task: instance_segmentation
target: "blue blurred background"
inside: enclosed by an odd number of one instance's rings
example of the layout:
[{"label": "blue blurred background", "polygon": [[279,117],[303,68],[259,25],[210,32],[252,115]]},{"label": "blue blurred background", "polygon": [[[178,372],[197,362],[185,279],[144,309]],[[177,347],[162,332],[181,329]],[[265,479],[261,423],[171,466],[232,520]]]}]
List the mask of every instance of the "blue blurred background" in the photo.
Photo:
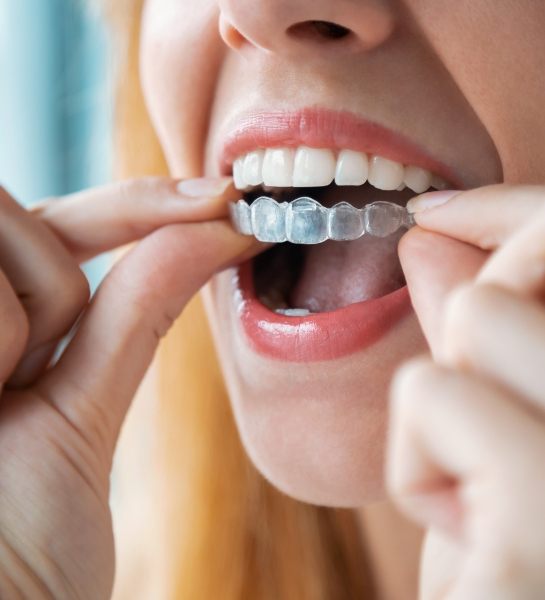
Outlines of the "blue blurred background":
[{"label": "blue blurred background", "polygon": [[[111,175],[111,144],[112,92],[110,62],[106,33],[97,15],[91,13],[83,0],[0,0],[0,181],[25,207],[45,196],[65,194],[108,181]],[[94,292],[109,263],[109,255],[103,255],[83,266]]]}]

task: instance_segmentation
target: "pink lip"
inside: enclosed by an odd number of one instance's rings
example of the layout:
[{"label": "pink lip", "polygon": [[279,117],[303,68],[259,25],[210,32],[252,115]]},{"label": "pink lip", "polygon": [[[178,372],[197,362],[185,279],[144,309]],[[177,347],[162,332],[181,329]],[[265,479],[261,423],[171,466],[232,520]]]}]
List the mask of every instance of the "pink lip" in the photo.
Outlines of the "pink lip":
[{"label": "pink lip", "polygon": [[258,148],[307,146],[320,148],[341,149],[348,149],[379,155],[388,159],[426,169],[438,175],[457,188],[462,189],[466,187],[461,178],[450,167],[431,156],[421,147],[404,136],[376,123],[367,120],[347,111],[335,111],[324,108],[307,108],[294,112],[279,111],[250,113],[244,116],[227,136],[219,160],[220,173],[228,176],[232,170],[232,164],[238,156]]},{"label": "pink lip", "polygon": [[252,272],[252,264],[250,260],[237,268],[235,283],[238,298],[237,311],[244,331],[254,350],[270,358],[293,362],[306,362],[330,360],[342,357],[367,348],[384,336],[393,326],[412,311],[407,285],[380,298],[353,304],[332,312],[320,313],[305,317],[287,317],[279,315],[265,307],[255,295]]}]

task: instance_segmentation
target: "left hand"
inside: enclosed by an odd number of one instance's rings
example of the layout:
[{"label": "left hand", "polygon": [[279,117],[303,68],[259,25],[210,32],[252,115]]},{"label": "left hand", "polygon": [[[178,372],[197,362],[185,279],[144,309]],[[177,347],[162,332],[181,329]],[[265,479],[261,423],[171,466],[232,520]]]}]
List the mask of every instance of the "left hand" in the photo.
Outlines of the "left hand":
[{"label": "left hand", "polygon": [[415,214],[418,225],[401,240],[400,255],[415,310],[428,340],[433,358],[415,358],[397,372],[392,387],[391,425],[387,465],[387,481],[391,495],[400,508],[428,530],[421,579],[421,597],[426,600],[545,599],[545,333],[545,186],[521,186],[496,185],[462,192],[440,206]]}]

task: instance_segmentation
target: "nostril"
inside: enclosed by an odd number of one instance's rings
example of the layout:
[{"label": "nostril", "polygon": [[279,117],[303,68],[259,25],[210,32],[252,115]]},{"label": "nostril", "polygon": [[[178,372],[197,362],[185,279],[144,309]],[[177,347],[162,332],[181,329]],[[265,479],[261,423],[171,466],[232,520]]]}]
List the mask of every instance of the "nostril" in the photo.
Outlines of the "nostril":
[{"label": "nostril", "polygon": [[288,28],[287,33],[292,37],[303,39],[307,39],[336,40],[345,38],[351,34],[350,30],[340,25],[331,22],[314,20],[312,21],[307,21],[295,24]]},{"label": "nostril", "polygon": [[312,21],[311,23],[315,29],[317,33],[325,37],[333,39],[338,39],[346,37],[350,34],[350,30],[340,25],[334,23],[323,21]]},{"label": "nostril", "polygon": [[350,34],[350,30],[340,25],[333,23],[325,21],[311,21],[310,24],[314,28],[317,33],[323,37],[334,39],[338,39],[346,37]]}]

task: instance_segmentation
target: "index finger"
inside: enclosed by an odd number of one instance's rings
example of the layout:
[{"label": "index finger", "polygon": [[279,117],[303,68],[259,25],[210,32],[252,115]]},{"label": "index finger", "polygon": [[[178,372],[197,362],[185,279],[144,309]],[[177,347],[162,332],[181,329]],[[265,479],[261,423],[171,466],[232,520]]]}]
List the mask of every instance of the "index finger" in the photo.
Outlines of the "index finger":
[{"label": "index finger", "polygon": [[140,179],[128,180],[87,190],[63,197],[43,200],[29,210],[49,226],[78,262],[82,263],[100,254],[144,237],[159,227],[178,222],[196,222],[227,217],[227,201],[237,199],[241,195],[234,187],[231,178],[200,178],[181,181],[163,177],[148,177]]},{"label": "index finger", "polygon": [[407,205],[408,210],[413,213],[416,223],[424,229],[443,234],[486,250],[494,250],[500,246],[519,229],[532,220],[539,211],[545,209],[545,185],[519,185],[497,184],[465,191],[452,191],[450,198],[445,191],[426,193],[411,199]]}]

